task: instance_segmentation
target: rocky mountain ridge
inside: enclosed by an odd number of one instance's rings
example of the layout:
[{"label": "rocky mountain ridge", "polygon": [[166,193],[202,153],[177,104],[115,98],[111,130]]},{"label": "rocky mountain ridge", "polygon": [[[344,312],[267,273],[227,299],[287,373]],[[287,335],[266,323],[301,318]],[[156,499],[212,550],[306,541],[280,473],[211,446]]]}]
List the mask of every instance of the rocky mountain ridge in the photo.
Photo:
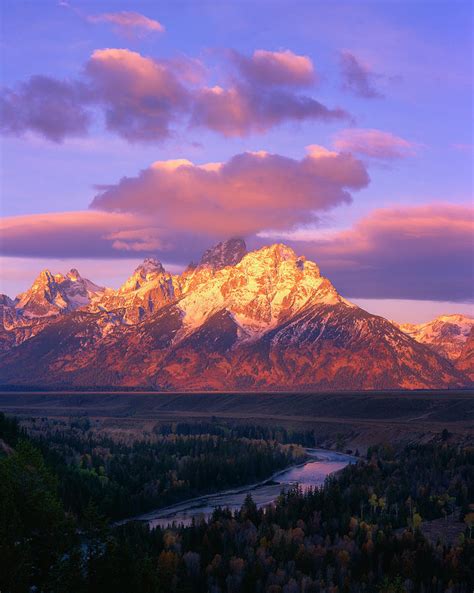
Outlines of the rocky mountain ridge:
[{"label": "rocky mountain ridge", "polygon": [[3,299],[3,324],[0,339],[4,354],[0,356],[0,382],[18,385],[32,384],[65,387],[121,386],[161,390],[184,389],[215,390],[434,388],[463,386],[469,382],[468,373],[427,345],[418,341],[387,320],[364,311],[340,296],[329,280],[320,274],[319,267],[284,244],[276,244],[248,253],[243,240],[233,239],[208,250],[198,265],[189,267],[180,275],[169,274],[158,260],[146,259],[118,290],[104,289],[84,279],[74,270],[65,276],[43,272],[30,289],[13,301]]}]

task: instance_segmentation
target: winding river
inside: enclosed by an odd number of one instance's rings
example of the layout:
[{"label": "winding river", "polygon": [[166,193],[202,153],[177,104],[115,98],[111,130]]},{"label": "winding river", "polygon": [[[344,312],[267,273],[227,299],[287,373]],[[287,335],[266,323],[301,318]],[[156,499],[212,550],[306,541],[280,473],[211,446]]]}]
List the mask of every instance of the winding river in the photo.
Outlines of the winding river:
[{"label": "winding river", "polygon": [[274,501],[283,489],[298,483],[304,489],[322,485],[327,477],[354,462],[355,458],[349,455],[321,449],[307,449],[308,461],[301,465],[291,467],[275,474],[263,482],[257,484],[249,485],[187,500],[175,505],[160,509],[135,517],[135,520],[146,521],[152,529],[157,526],[165,527],[173,523],[189,525],[193,518],[207,517],[211,515],[214,509],[219,507],[237,510],[241,507],[247,494],[251,493],[253,499],[259,508]]}]

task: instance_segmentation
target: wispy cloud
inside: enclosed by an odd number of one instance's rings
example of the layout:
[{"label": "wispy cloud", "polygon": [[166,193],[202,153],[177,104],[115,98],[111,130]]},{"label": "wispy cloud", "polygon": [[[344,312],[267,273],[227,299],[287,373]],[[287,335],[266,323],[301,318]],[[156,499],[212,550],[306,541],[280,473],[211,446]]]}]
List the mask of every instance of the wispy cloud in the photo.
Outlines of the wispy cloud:
[{"label": "wispy cloud", "polygon": [[342,88],[347,91],[358,96],[369,99],[380,98],[384,96],[376,87],[375,81],[380,77],[369,69],[370,68],[362,63],[354,54],[348,51],[340,51],[339,59],[342,81]]},{"label": "wispy cloud", "polygon": [[380,160],[391,160],[407,158],[415,155],[421,145],[390,133],[375,129],[354,129],[342,130],[336,134],[333,140],[333,145],[338,151],[349,152]]},{"label": "wispy cloud", "polygon": [[139,13],[135,12],[122,11],[120,12],[113,12],[94,15],[89,15],[86,17],[88,21],[95,24],[100,23],[107,23],[112,24],[117,31],[125,36],[155,33],[163,33],[166,29],[159,21],[147,17]]},{"label": "wispy cloud", "polygon": [[453,143],[450,147],[457,151],[466,153],[467,154],[472,153],[473,149],[473,144],[471,143]]}]

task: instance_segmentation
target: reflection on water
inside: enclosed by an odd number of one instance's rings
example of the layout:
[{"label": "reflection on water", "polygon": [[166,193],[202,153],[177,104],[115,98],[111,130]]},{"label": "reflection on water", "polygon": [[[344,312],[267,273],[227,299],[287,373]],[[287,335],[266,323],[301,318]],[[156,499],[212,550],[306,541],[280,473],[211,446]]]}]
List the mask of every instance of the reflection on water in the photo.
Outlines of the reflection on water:
[{"label": "reflection on water", "polygon": [[251,493],[253,499],[259,507],[265,506],[275,500],[283,489],[298,483],[304,489],[322,485],[328,475],[335,473],[354,461],[353,457],[344,454],[317,449],[307,449],[308,455],[312,458],[302,466],[292,468],[276,474],[268,482],[243,487],[193,499],[162,509],[150,512],[137,518],[148,522],[151,528],[158,526],[165,527],[172,523],[188,525],[193,518],[208,517],[216,507],[228,508],[234,511],[240,509],[248,493]]}]

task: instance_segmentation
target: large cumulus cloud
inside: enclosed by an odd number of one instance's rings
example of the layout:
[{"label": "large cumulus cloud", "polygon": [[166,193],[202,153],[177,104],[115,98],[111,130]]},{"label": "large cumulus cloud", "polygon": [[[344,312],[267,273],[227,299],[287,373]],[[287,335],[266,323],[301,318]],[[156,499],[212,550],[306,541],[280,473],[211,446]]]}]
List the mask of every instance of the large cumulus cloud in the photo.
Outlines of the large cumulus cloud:
[{"label": "large cumulus cloud", "polygon": [[227,136],[240,136],[263,131],[287,121],[319,120],[324,121],[349,119],[348,113],[339,108],[329,108],[310,95],[298,93],[299,87],[312,85],[316,80],[315,69],[309,57],[296,55],[288,50],[275,52],[259,49],[249,57],[230,51],[225,64],[224,86],[208,86],[203,79],[204,65],[197,60],[178,58],[168,60],[148,57],[127,49],[106,48],[94,51],[84,66],[81,76],[69,82],[42,76],[33,76],[28,80],[2,90],[0,100],[1,129],[4,133],[20,135],[28,131],[39,133],[50,140],[60,142],[70,136],[88,133],[92,122],[91,111],[103,114],[108,129],[129,141],[160,142],[171,134],[179,124],[204,127]]},{"label": "large cumulus cloud", "polygon": [[3,219],[0,224],[2,254],[13,256],[51,256],[60,253],[65,257],[128,257],[132,254],[164,254],[168,261],[185,263],[214,241],[234,235],[243,235],[251,238],[264,229],[287,230],[301,223],[316,220],[319,213],[352,200],[350,192],[365,187],[369,180],[364,164],[352,156],[329,151],[316,145],[308,146],[306,156],[299,160],[264,152],[238,154],[226,162],[196,165],[187,160],[157,161],[134,177],[124,178],[115,184],[102,189],[92,202],[89,211],[20,216]]},{"label": "large cumulus cloud", "polygon": [[184,160],[157,162],[134,178],[124,178],[95,197],[91,206],[95,209],[117,212],[130,212],[155,218],[168,228],[224,236],[239,234],[250,235],[265,229],[287,229],[311,218],[314,214],[351,201],[350,190],[360,189],[368,184],[369,178],[362,163],[350,155],[331,152],[312,145],[307,156],[300,160],[263,152],[238,154],[225,163],[214,163],[198,166]]}]

